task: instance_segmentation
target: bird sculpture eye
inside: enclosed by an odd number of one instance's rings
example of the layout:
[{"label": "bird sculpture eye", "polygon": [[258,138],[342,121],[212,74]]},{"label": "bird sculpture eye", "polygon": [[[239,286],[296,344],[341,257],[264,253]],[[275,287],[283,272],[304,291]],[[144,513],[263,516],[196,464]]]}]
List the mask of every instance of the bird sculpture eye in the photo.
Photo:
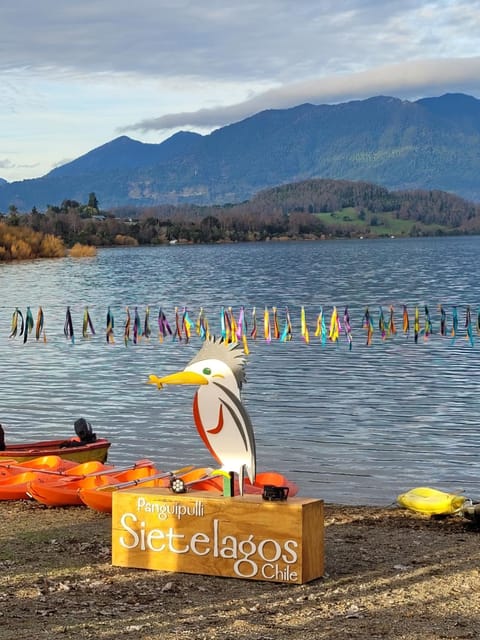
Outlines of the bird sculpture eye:
[{"label": "bird sculpture eye", "polygon": [[207,367],[203,369],[203,374],[206,375],[211,375],[212,372],[210,368]]}]

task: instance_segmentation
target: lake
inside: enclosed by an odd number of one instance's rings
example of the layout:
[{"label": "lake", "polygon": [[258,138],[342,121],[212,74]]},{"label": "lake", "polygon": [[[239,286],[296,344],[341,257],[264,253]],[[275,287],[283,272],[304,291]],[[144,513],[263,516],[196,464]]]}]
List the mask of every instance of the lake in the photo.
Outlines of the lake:
[{"label": "lake", "polygon": [[[194,428],[191,410],[194,388],[169,387],[160,391],[146,383],[149,374],[164,375],[184,368],[202,344],[194,331],[190,342],[158,339],[157,314],[162,307],[172,328],[175,324],[175,308],[187,310],[193,323],[202,307],[214,334],[221,335],[220,310],[231,307],[237,319],[242,305],[251,331],[253,307],[257,309],[258,339],[248,341],[250,351],[243,399],[255,428],[258,470],[280,470],[299,484],[302,495],[348,504],[389,505],[401,492],[423,484],[479,498],[480,341],[476,333],[479,293],[480,241],[479,237],[367,240],[101,249],[96,258],[49,260],[0,264],[0,353],[2,373],[0,380],[0,419],[11,442],[74,436],[73,423],[81,415],[91,422],[98,435],[112,439],[109,461],[117,464],[130,463],[141,457],[150,457],[164,470],[190,464],[214,464]],[[335,305],[342,324],[344,309],[348,307],[353,339],[351,351],[343,332],[338,342],[323,343],[314,335],[318,312],[322,307],[328,324]],[[35,320],[39,305],[44,310],[46,341],[9,336],[15,307],[24,313],[29,305]],[[277,307],[281,330],[288,306],[294,328],[291,342],[263,339],[263,308]],[[143,323],[146,306],[150,307],[151,337],[124,345],[123,335],[128,305],[133,323],[135,306]],[[414,343],[413,312],[418,305],[422,328],[427,304],[435,333]],[[378,325],[381,307],[387,320],[392,305],[398,333],[383,340]],[[454,306],[458,312],[458,336],[440,336],[440,303],[446,311],[448,333],[452,327]],[[367,346],[362,320],[368,306],[375,326],[371,346]],[[115,317],[115,344],[107,344],[105,333],[108,306]],[[82,337],[82,318],[87,305],[96,334]],[[74,343],[63,334],[67,307],[71,310],[75,338]],[[471,307],[475,344],[466,339],[466,305]],[[402,332],[402,306],[407,305],[411,328],[408,336]],[[310,343],[301,338],[301,306],[305,309]]]}]

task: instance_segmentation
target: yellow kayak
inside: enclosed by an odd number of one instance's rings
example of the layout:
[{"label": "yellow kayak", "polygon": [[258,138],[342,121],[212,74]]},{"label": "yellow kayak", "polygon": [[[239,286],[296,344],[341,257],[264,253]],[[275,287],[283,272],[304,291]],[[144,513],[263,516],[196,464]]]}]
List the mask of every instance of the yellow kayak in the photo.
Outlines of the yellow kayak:
[{"label": "yellow kayak", "polygon": [[447,493],[433,488],[425,487],[419,487],[410,490],[402,494],[397,497],[397,503],[401,506],[421,514],[434,515],[447,515],[459,512],[468,500],[465,496]]}]

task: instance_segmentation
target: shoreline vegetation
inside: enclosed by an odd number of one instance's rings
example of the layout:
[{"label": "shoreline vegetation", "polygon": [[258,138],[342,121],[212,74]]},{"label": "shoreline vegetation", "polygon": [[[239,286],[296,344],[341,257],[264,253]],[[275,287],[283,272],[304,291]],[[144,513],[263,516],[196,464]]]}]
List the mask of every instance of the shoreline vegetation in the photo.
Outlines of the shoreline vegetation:
[{"label": "shoreline vegetation", "polygon": [[69,249],[66,248],[62,239],[52,234],[34,231],[28,228],[13,226],[0,222],[0,262],[4,261],[25,260],[43,258],[59,258],[68,255],[75,258],[84,257],[92,257],[96,255],[97,251],[96,247],[91,245],[83,245],[77,242]]},{"label": "shoreline vegetation", "polygon": [[311,180],[282,186],[262,192],[247,202],[220,206],[164,205],[153,207],[124,207],[108,211],[102,211],[95,193],[90,193],[87,204],[65,199],[60,206],[48,205],[45,212],[39,212],[35,207],[29,212],[19,212],[15,205],[11,205],[8,213],[0,217],[0,261],[70,256],[83,257],[94,256],[96,247],[177,244],[202,244],[304,240],[324,240],[342,238],[391,238],[480,234],[480,205],[442,191],[412,191],[394,192],[370,183],[327,180]]}]

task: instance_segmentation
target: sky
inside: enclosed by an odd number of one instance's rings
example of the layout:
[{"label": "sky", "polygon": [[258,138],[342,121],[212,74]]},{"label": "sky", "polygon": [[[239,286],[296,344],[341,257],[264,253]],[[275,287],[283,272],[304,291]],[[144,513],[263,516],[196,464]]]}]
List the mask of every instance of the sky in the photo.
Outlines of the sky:
[{"label": "sky", "polygon": [[458,91],[480,98],[480,0],[144,0],[7,0],[0,5],[0,177],[10,182],[43,176],[56,166],[62,165],[124,134],[141,142],[159,143],[182,129],[204,134],[267,109],[284,109],[304,103],[331,104],[383,95],[412,100]]}]

